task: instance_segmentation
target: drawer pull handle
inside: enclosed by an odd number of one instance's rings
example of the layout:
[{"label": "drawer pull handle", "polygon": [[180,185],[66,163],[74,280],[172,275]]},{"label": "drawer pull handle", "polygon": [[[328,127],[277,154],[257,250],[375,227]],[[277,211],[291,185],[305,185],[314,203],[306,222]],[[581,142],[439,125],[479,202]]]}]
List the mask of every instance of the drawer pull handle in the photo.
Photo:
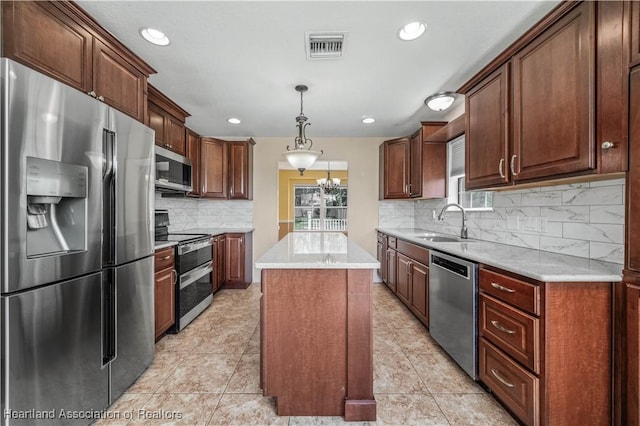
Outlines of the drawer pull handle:
[{"label": "drawer pull handle", "polygon": [[508,329],[503,326],[497,321],[494,320],[490,322],[494,327],[503,332],[510,334],[514,334],[516,332],[513,330]]},{"label": "drawer pull handle", "polygon": [[516,290],[508,288],[494,282],[492,282],[491,285],[495,288],[499,290],[504,291],[510,293],[514,293]]},{"label": "drawer pull handle", "polygon": [[490,370],[494,377],[507,387],[512,388],[514,387],[514,384],[511,383],[504,379],[495,369],[492,369]]},{"label": "drawer pull handle", "polygon": [[171,255],[166,255],[168,256],[164,256],[164,257],[160,259],[164,261],[165,260],[169,260],[171,257]]}]

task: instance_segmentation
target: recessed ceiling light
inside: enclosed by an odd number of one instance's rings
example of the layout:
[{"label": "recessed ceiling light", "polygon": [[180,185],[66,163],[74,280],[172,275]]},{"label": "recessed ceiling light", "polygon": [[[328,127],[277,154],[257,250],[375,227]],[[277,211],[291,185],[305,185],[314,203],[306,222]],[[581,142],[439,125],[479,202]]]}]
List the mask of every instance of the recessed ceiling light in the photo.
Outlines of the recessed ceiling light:
[{"label": "recessed ceiling light", "polygon": [[426,25],[422,22],[416,21],[417,22],[412,22],[403,26],[398,32],[398,37],[403,40],[408,41],[416,39],[424,33],[426,29]]},{"label": "recessed ceiling light", "polygon": [[456,94],[452,92],[439,92],[426,98],[424,102],[431,110],[438,111],[443,111],[450,107],[453,103],[455,99]]},{"label": "recessed ceiling light", "polygon": [[169,39],[163,32],[153,28],[148,27],[140,29],[140,33],[144,39],[153,44],[161,46],[165,46],[171,43]]},{"label": "recessed ceiling light", "polygon": [[371,117],[366,117],[362,119],[362,123],[367,124],[371,124],[375,122],[376,121],[375,118]]},{"label": "recessed ceiling light", "polygon": [[227,122],[231,124],[240,124],[241,122],[241,120],[237,118],[233,117],[227,119]]}]

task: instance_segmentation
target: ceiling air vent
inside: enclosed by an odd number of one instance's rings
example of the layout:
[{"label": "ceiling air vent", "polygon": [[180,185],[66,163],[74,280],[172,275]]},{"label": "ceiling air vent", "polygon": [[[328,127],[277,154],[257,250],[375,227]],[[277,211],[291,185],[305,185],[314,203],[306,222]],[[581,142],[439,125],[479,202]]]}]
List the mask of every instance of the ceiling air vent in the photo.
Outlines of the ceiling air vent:
[{"label": "ceiling air vent", "polygon": [[342,57],[346,39],[346,32],[316,32],[314,33],[305,33],[307,59],[337,59]]}]

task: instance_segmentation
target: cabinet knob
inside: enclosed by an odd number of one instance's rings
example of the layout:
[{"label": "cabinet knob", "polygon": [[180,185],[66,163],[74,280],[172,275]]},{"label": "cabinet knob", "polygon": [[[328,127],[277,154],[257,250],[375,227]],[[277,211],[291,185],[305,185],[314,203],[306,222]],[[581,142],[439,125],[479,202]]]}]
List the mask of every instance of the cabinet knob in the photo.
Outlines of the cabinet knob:
[{"label": "cabinet knob", "polygon": [[104,102],[104,98],[103,96],[99,96],[96,98],[100,101]]},{"label": "cabinet knob", "polygon": [[95,91],[91,90],[93,91],[88,92],[87,94],[92,97],[96,98],[96,96],[97,96]]},{"label": "cabinet knob", "polygon": [[609,149],[614,147],[616,145],[612,142],[608,141],[604,141],[601,146],[602,149]]}]

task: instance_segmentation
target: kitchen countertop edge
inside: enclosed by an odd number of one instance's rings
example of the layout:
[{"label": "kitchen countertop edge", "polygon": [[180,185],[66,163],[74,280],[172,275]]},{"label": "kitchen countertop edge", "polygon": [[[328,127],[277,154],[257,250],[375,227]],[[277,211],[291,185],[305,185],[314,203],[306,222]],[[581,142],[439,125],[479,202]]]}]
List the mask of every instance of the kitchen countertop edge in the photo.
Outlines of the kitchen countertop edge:
[{"label": "kitchen countertop edge", "polygon": [[420,233],[438,232],[429,230],[413,228],[391,228],[377,227],[379,232],[407,241],[420,246],[498,268],[544,282],[621,282],[623,265],[609,262],[526,248],[480,240],[470,240],[470,242],[427,242],[417,237]]},{"label": "kitchen countertop edge", "polygon": [[176,246],[178,243],[174,241],[157,241],[159,242],[154,242],[154,249],[155,251],[167,248],[174,246]]}]

